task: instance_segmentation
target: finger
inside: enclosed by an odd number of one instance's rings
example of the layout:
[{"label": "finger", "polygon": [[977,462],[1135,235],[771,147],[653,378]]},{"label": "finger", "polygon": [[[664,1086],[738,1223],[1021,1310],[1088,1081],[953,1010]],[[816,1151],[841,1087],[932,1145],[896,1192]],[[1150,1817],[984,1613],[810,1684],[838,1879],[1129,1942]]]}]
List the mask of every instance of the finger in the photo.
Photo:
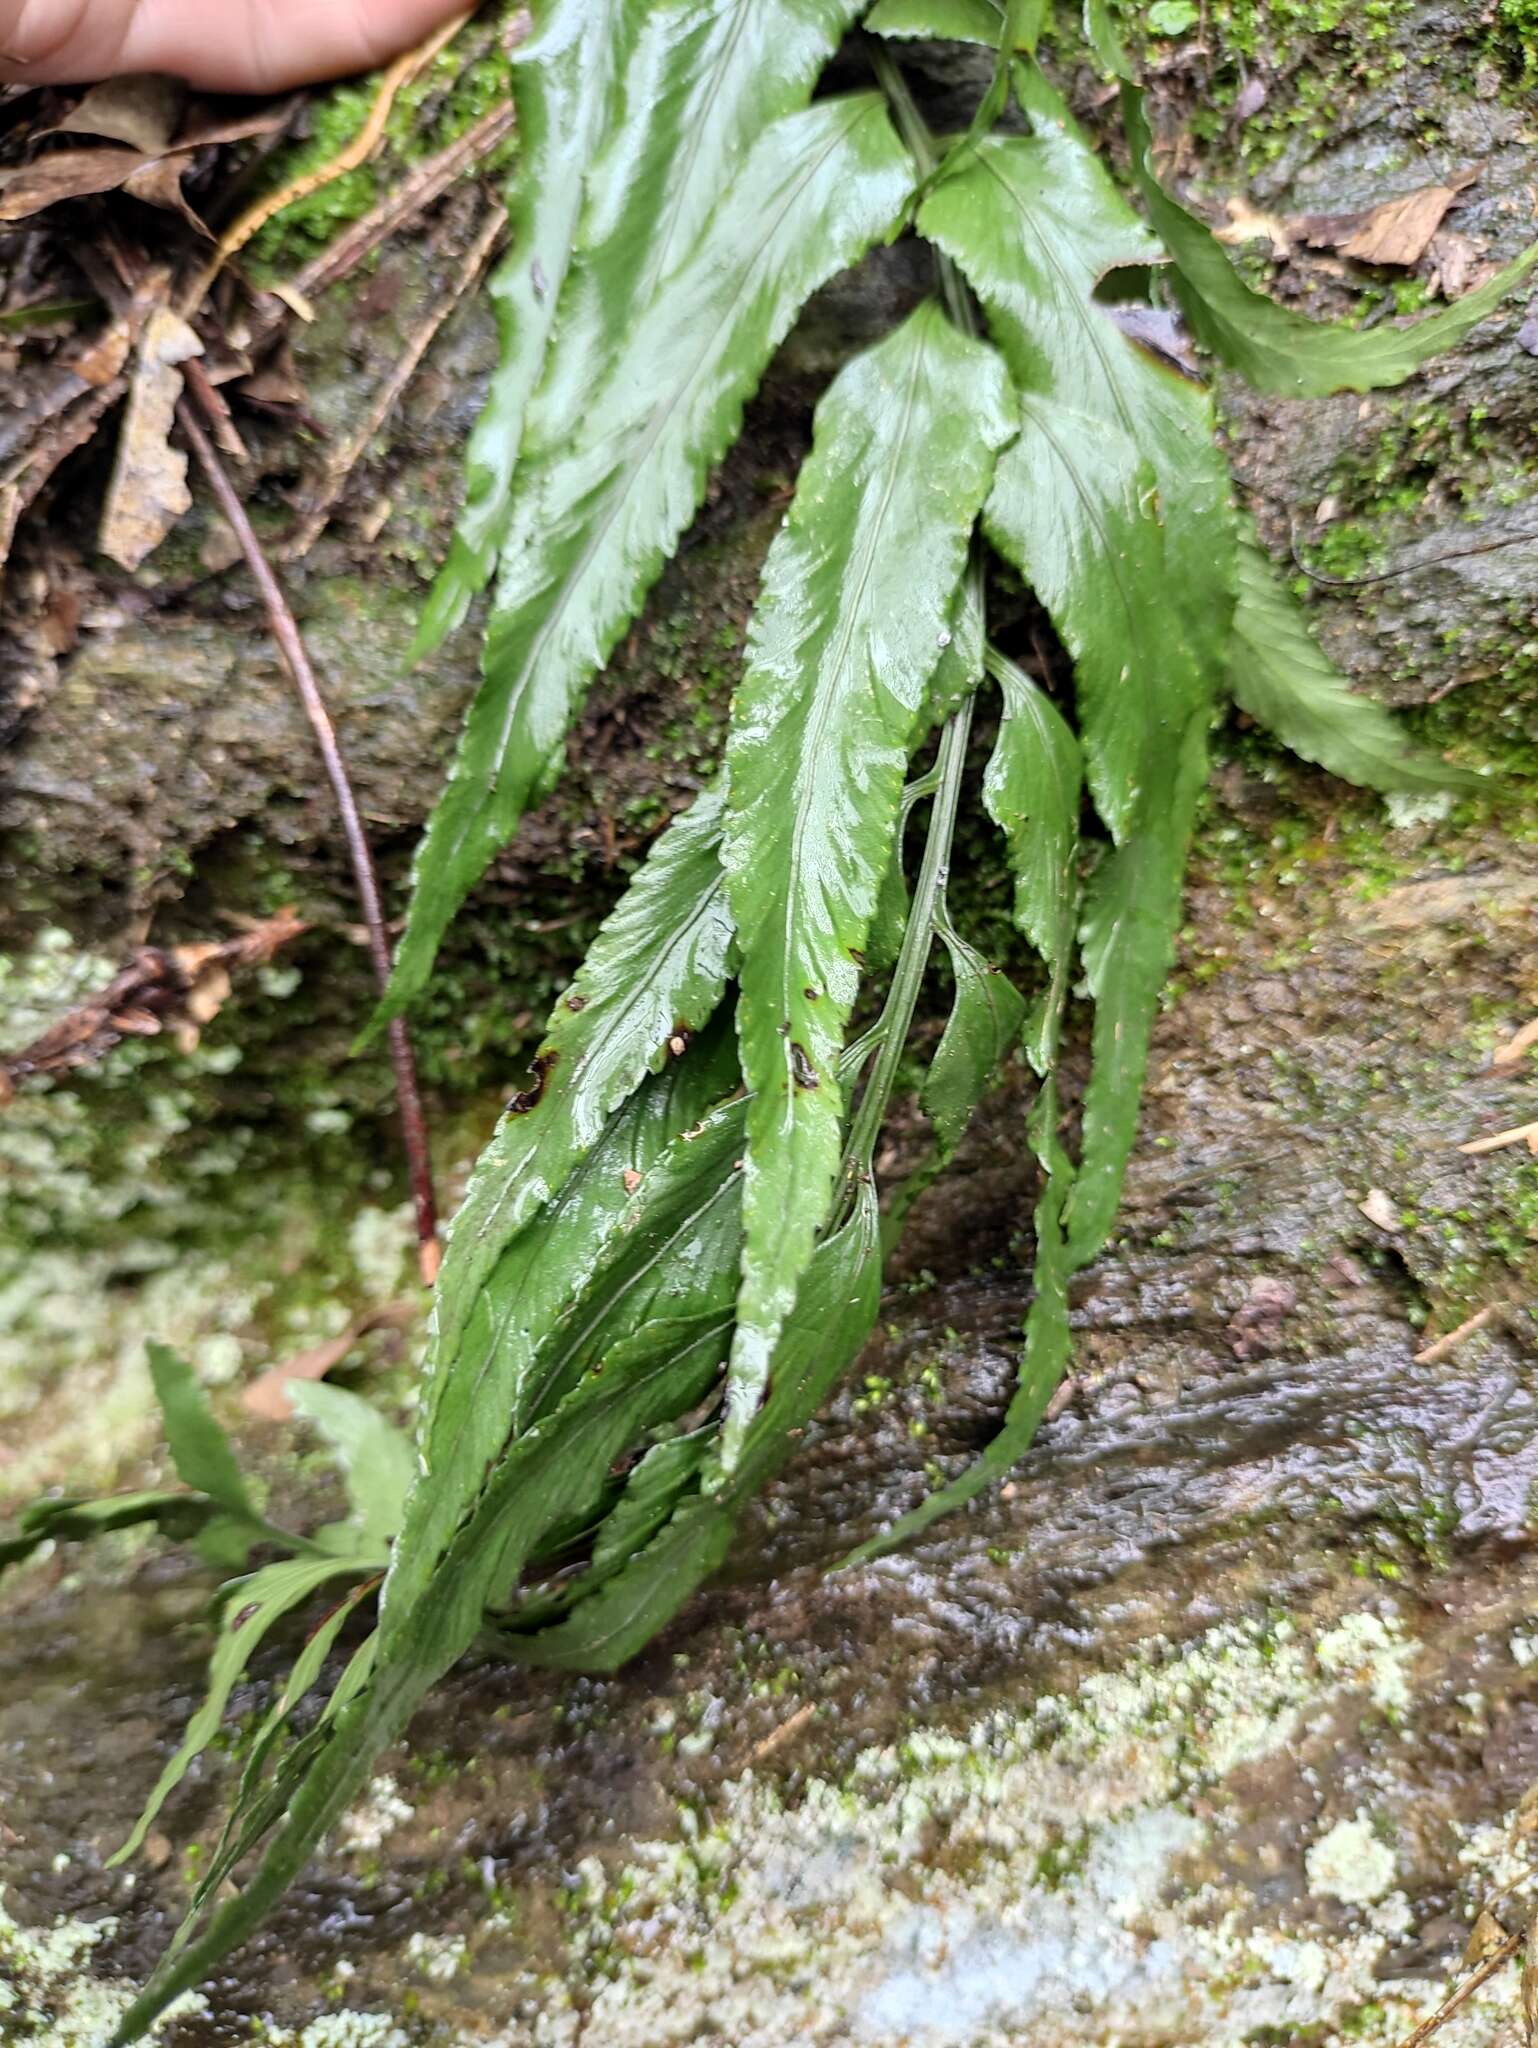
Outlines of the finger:
[{"label": "finger", "polygon": [[297,84],[369,69],[419,42],[461,10],[465,0],[0,0],[0,77],[31,83],[81,82],[133,71],[168,71],[206,89],[244,93],[282,90]]}]

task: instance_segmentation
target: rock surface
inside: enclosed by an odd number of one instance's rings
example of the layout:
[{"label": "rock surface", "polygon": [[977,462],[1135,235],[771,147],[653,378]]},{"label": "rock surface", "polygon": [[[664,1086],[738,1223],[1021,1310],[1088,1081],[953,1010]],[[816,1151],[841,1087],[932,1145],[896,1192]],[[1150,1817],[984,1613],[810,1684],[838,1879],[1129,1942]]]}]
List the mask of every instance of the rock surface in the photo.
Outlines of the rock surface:
[{"label": "rock surface", "polygon": [[[1501,772],[1502,791],[1443,817],[1384,812],[1236,733],[1222,747],[1120,1239],[1076,1293],[1077,1393],[1006,1489],[901,1557],[846,1575],[826,1568],[986,1440],[1005,1401],[1027,1288],[1030,1187],[1016,1094],[1000,1096],[912,1219],[875,1344],[750,1526],[732,1573],[620,1679],[558,1682],[481,1666],[455,1674],[299,1892],[167,2038],[179,2048],[266,2041],[306,2048],[627,2048],[632,2044],[1151,2048],[1396,2041],[1441,1998],[1479,1904],[1530,1868],[1517,1808],[1538,1774],[1538,1395],[1530,1305],[1538,1262],[1538,1171],[1525,1150],[1465,1158],[1457,1144],[1532,1116],[1531,1080],[1490,1078],[1489,1053],[1536,1009],[1531,737],[1538,551],[1529,546],[1425,564],[1529,522],[1538,378],[1514,339],[1522,306],[1402,397],[1287,410],[1230,398],[1236,464],[1275,542],[1335,575],[1419,564],[1411,576],[1320,596],[1331,647],[1366,684],[1428,709],[1426,732]],[[201,935],[220,911],[297,900],[324,928],[232,1001],[191,1057],[145,1044],[0,1116],[0,1506],[48,1486],[147,1482],[159,1474],[141,1346],[159,1334],[190,1354],[276,1501],[320,1514],[327,1470],[303,1435],[240,1421],[239,1383],[406,1290],[410,1248],[381,1075],[344,1057],[367,984],[334,931],[350,914],[315,770],[255,618],[230,582],[154,601],[119,591],[47,684],[24,732],[7,801],[4,1038],[17,1041],[103,979],[153,910],[158,934]],[[206,1758],[130,1870],[105,1869],[201,1692],[208,1577],[128,1535],[35,1562],[0,1591],[0,2035],[49,2048],[92,2048],[160,1946],[218,1826],[232,1759]],[[799,336],[702,522],[574,745],[575,770],[467,915],[423,1036],[445,1169],[462,1164],[510,1087],[542,1006],[637,848],[709,757],[760,552],[832,345],[881,310],[843,287]],[[1165,131],[1197,121],[1197,191],[1286,211],[1356,208],[1480,154],[1487,169],[1462,229],[1508,254],[1535,163],[1533,125],[1480,8],[1310,5],[1211,8],[1209,43],[1160,45]],[[489,341],[471,311],[356,500],[408,506],[369,549],[343,529],[301,592],[388,864],[398,871],[471,680],[464,648],[409,680],[400,660]],[[348,418],[390,331],[357,339],[343,309],[306,346],[316,403]],[[1522,2034],[1511,1967],[1443,2029],[1445,2048],[1515,2048]],[[408,1413],[412,1332],[364,1338],[351,1378]],[[960,910],[996,930],[1001,877],[980,837],[957,866]],[[1274,287],[1336,304],[1342,278],[1299,262]],[[256,1713],[285,1664],[264,1650],[233,1711]],[[1431,1340],[1490,1306],[1483,1329],[1419,1363]],[[1269,96],[1245,122],[1231,110],[1252,77]]]}]

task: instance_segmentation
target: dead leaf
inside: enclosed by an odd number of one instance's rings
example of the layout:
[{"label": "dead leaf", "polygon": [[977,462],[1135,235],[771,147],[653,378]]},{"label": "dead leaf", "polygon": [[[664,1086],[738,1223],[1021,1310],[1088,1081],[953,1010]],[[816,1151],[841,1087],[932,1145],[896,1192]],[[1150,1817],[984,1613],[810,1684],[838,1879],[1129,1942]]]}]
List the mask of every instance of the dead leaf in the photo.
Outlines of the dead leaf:
[{"label": "dead leaf", "polygon": [[189,161],[186,156],[176,155],[148,161],[125,180],[122,189],[132,197],[145,203],[176,212],[204,238],[213,240],[211,230],[187,201],[181,184]]},{"label": "dead leaf", "polygon": [[1429,281],[1430,289],[1449,302],[1459,298],[1481,281],[1478,274],[1483,266],[1480,249],[1470,237],[1455,230],[1441,229],[1433,236],[1428,248],[1428,259],[1433,266]]},{"label": "dead leaf", "polygon": [[1360,1212],[1377,1227],[1389,1233],[1398,1233],[1403,1227],[1398,1211],[1390,1196],[1382,1189],[1372,1189],[1358,1205]]},{"label": "dead leaf", "polygon": [[305,102],[306,95],[300,94],[265,102],[240,104],[232,111],[230,101],[196,100],[190,105],[174,140],[177,150],[187,152],[273,135],[282,129]]},{"label": "dead leaf", "polygon": [[181,123],[187,95],[185,84],[165,74],[139,74],[111,80],[92,87],[69,113],[56,123],[53,131],[92,135],[125,144],[147,156],[161,156],[172,147]]},{"label": "dead leaf", "polygon": [[1538,1914],[1534,1914],[1527,1931],[1521,1978],[1521,2000],[1527,2042],[1531,2048],[1538,2042]]},{"label": "dead leaf", "polygon": [[101,550],[126,570],[136,570],[190,507],[186,454],[171,445],[170,434],[183,386],[179,365],[203,351],[194,330],[167,306],[160,306],[148,316],[143,328],[99,535]]},{"label": "dead leaf", "polygon": [[1274,261],[1287,262],[1292,254],[1292,240],[1287,224],[1278,217],[1258,210],[1243,195],[1234,195],[1224,203],[1229,219],[1228,226],[1217,231],[1216,239],[1230,246],[1240,246],[1258,240],[1268,240]]},{"label": "dead leaf", "polygon": [[288,1388],[296,1382],[321,1380],[344,1361],[362,1337],[379,1328],[407,1327],[419,1311],[419,1304],[402,1299],[363,1314],[333,1339],[297,1354],[265,1373],[243,1390],[241,1400],[247,1411],[269,1421],[290,1420],[294,1411]]},{"label": "dead leaf", "polygon": [[147,160],[142,152],[128,148],[104,147],[49,151],[30,163],[0,172],[0,222],[16,222],[63,201],[119,189]]},{"label": "dead leaf", "polygon": [[309,404],[309,394],[297,369],[289,342],[284,337],[256,370],[242,379],[240,386],[241,397],[249,402],[288,407]]},{"label": "dead leaf", "polygon": [[1504,1945],[1508,1938],[1507,1931],[1489,1908],[1481,1909],[1470,1935],[1463,1956],[1464,1967],[1475,1966]]},{"label": "dead leaf", "polygon": [[1446,214],[1464,189],[1479,176],[1480,165],[1456,173],[1445,183],[1428,185],[1358,213],[1339,215],[1309,215],[1293,224],[1295,232],[1312,247],[1333,249],[1341,255],[1366,264],[1411,268],[1420,262]]},{"label": "dead leaf", "polygon": [[9,1099],[16,1081],[61,1072],[97,1062],[125,1037],[154,1036],[168,1029],[195,1046],[196,1036],[214,1017],[231,992],[231,971],[264,964],[309,928],[290,908],[262,921],[249,921],[237,939],[164,948],[143,947],[104,991],[64,1017],[23,1051],[0,1059],[0,1104]]}]

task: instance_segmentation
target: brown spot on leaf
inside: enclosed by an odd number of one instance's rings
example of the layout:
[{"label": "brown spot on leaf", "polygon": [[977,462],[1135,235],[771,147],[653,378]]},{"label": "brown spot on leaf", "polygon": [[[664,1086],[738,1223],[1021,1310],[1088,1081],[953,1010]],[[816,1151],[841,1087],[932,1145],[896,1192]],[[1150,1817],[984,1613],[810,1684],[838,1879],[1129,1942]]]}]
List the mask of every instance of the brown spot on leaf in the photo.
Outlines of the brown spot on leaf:
[{"label": "brown spot on leaf", "polygon": [[514,1095],[508,1103],[508,1115],[523,1115],[533,1110],[543,1098],[549,1077],[559,1058],[558,1050],[550,1048],[541,1052],[532,1062],[531,1071],[534,1077],[534,1086]]}]

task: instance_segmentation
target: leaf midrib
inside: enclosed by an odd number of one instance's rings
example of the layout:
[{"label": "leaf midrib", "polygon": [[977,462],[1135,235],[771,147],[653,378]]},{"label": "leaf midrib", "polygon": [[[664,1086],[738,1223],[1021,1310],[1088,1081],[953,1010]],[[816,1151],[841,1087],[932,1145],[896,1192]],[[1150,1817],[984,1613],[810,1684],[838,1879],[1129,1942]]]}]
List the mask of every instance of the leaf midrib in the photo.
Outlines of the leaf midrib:
[{"label": "leaf midrib", "polygon": [[[902,429],[888,466],[886,484],[876,517],[869,527],[853,601],[849,603],[832,666],[835,677],[844,673],[866,593],[874,572],[878,542],[884,530],[897,487],[899,453],[907,447],[917,400],[917,388],[925,369],[923,347],[915,347],[905,395]],[[809,823],[811,784],[805,777],[801,781],[792,833],[785,902],[801,901],[801,881]],[[815,691],[814,718],[807,735],[814,760],[836,705],[842,705],[848,695],[847,683],[840,688]],[[788,1023],[792,990],[796,978],[791,950],[793,922],[787,917],[783,922],[780,967],[780,1008]],[[780,1127],[787,1132],[794,1126],[794,1090],[787,1097]]]}]

